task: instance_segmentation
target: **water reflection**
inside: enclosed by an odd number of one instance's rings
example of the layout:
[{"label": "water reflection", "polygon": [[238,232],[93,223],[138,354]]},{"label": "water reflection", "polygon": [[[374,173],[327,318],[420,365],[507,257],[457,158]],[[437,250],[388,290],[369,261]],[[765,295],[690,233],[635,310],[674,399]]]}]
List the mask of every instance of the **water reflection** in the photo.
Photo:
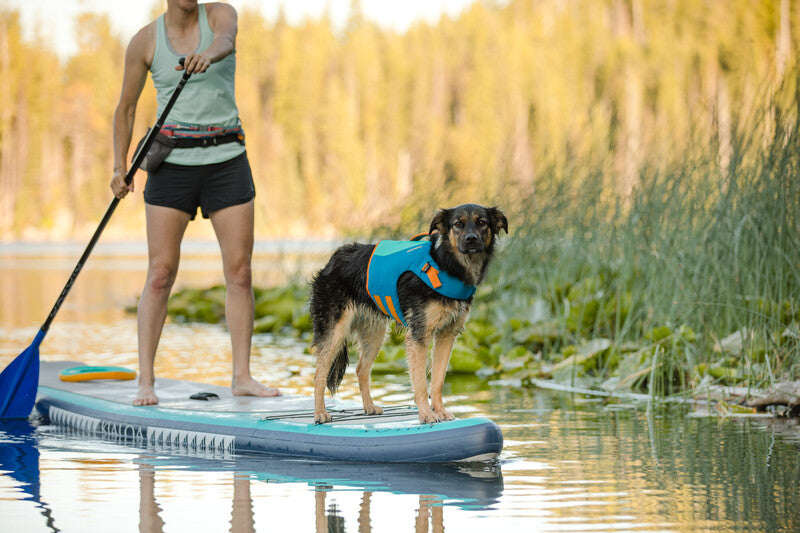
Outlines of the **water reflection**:
[{"label": "water reflection", "polygon": [[[234,531],[262,530],[275,519],[279,530],[300,519],[299,531],[383,531],[389,525],[400,531],[487,530],[479,523],[541,531],[618,530],[641,531],[796,531],[800,529],[798,480],[800,476],[800,448],[780,436],[796,426],[763,420],[734,421],[715,418],[692,418],[677,409],[632,409],[559,394],[490,389],[476,392],[472,397],[454,396],[454,404],[466,404],[499,422],[507,439],[502,462],[497,465],[410,465],[331,463],[242,455],[213,456],[178,454],[166,449],[150,449],[143,443],[95,436],[62,427],[0,424],[0,471],[13,481],[15,493],[0,488],[0,500],[34,502],[41,524],[52,532],[86,520],[103,529],[115,520],[92,511],[96,505],[129,501],[133,487],[139,495],[138,521],[141,532],[193,527],[210,509]],[[15,524],[20,514],[2,514]],[[73,486],[82,487],[73,495],[63,492]]]},{"label": "water reflection", "polygon": [[143,533],[155,533],[162,532],[165,524],[161,516],[162,509],[156,500],[155,493],[155,471],[153,467],[143,462],[139,464],[139,486],[140,490],[139,511],[139,531]]},{"label": "water reflection", "polygon": [[35,427],[27,421],[13,420],[1,420],[0,435],[0,471],[9,476],[16,481],[18,490],[22,493],[20,500],[29,500],[34,502],[36,507],[44,518],[44,522],[47,528],[52,531],[59,531],[55,524],[50,507],[41,498],[39,454],[35,432]]},{"label": "water reflection", "polygon": [[[146,457],[141,457],[139,466],[140,504],[139,533],[162,533],[166,525],[161,515],[163,510],[156,498],[156,471],[153,465],[148,465]],[[256,525],[251,487],[254,480],[252,474],[234,473],[232,480],[232,495],[230,526],[230,533],[252,533],[256,531]],[[335,500],[328,503],[328,495],[336,489],[333,485],[318,482],[313,484],[314,490],[314,523],[316,532],[346,532],[344,516]],[[420,494],[414,524],[398,525],[398,529],[417,533],[444,532],[443,506],[444,500],[443,496]],[[369,490],[362,492],[358,508],[358,533],[369,533],[373,532],[371,512],[371,503],[375,491]]]},{"label": "water reflection", "polygon": [[[694,418],[687,409],[653,409],[576,395],[493,386],[475,377],[449,375],[445,385],[446,402],[458,416],[486,416],[500,424],[505,440],[501,464],[479,469],[449,465],[430,470],[382,465],[342,465],[240,456],[192,457],[88,436],[55,427],[0,423],[0,529],[12,531],[169,531],[270,531],[493,531],[800,531],[800,433],[796,421],[751,419]],[[109,255],[91,259],[72,293],[41,347],[43,360],[79,360],[89,364],[112,364],[136,368],[136,320],[122,311],[142,287],[136,269],[143,258]],[[71,258],[55,265],[4,256],[0,249],[0,368],[30,343],[74,264]],[[156,365],[158,376],[228,385],[230,363],[229,341],[223,326],[167,324]],[[308,394],[312,390],[313,361],[302,342],[255,336],[252,367],[256,376],[295,394]],[[376,399],[383,405],[409,404],[412,398],[407,375],[374,375]],[[185,285],[204,286],[218,281],[217,260],[189,262],[183,278]],[[349,371],[338,396],[358,399],[355,376]],[[115,513],[97,512],[109,505]],[[256,264],[263,269],[272,258]]]},{"label": "water reflection", "polygon": [[[166,455],[158,450],[148,450],[144,442],[118,437],[100,438],[89,432],[57,426],[43,426],[38,429],[26,422],[14,423],[3,421],[0,425],[0,471],[8,473],[26,495],[22,499],[35,501],[50,530],[58,531],[50,509],[40,498],[40,448],[43,453],[70,454],[86,473],[91,473],[94,482],[106,486],[101,500],[118,501],[124,491],[114,473],[127,462],[135,466],[138,476],[139,502],[139,532],[162,532],[168,525],[159,493],[169,506],[177,472],[202,478],[204,474],[227,474],[210,485],[216,494],[226,494],[222,483],[229,483],[231,531],[256,531],[252,493],[252,484],[298,484],[314,491],[313,512],[317,531],[342,531],[343,518],[335,494],[356,492],[361,494],[358,511],[359,531],[372,532],[372,498],[376,493],[411,495],[418,499],[416,520],[403,530],[428,531],[429,521],[436,532],[443,529],[442,506],[455,506],[464,509],[485,509],[498,502],[503,489],[502,474],[498,465],[472,464],[451,465],[423,464],[402,465],[392,464],[319,462],[259,456],[229,455],[222,457],[192,454]],[[103,469],[111,474],[105,484],[100,473]],[[73,515],[75,511],[62,508],[62,512]],[[129,457],[122,462],[118,460],[119,454]],[[99,503],[93,497],[88,504]],[[86,492],[78,497],[88,497]]]},{"label": "water reflection", "polygon": [[[0,268],[4,273],[0,280],[0,325],[7,328],[38,327],[44,321],[75,266],[85,245],[77,243],[49,244],[0,244]],[[90,322],[109,323],[125,317],[125,308],[135,303],[145,281],[147,263],[145,243],[100,243],[96,247],[76,281],[58,316],[58,322]],[[260,287],[272,287],[294,279],[307,280],[323,263],[336,244],[328,241],[311,242],[271,241],[255,243],[253,257],[253,284]],[[188,241],[181,246],[181,263],[175,286],[176,290],[185,287],[206,287],[223,282],[220,256],[216,242]]]},{"label": "water reflection", "polygon": [[[164,531],[165,524],[161,516],[162,509],[155,498],[155,471],[143,462],[139,469],[141,498],[139,529],[140,533],[160,533]],[[243,474],[235,474],[233,478],[233,496],[230,529],[230,533],[254,533],[256,529],[251,492],[251,477]],[[322,533],[346,531],[344,518],[336,502],[327,503],[328,494],[335,488],[331,485],[315,484],[314,509],[315,531]],[[416,518],[413,524],[408,524],[400,529],[417,533],[444,532],[443,507],[443,498],[432,495],[420,495]],[[371,514],[372,491],[364,491],[361,497],[358,513],[358,533],[369,533],[373,532]]]},{"label": "water reflection", "polygon": [[[140,495],[139,510],[139,533],[162,533],[166,524],[161,515],[163,510],[156,498],[156,471],[154,467],[147,463],[147,457],[141,457],[138,461]],[[233,487],[232,509],[230,523],[230,533],[252,533],[256,531],[250,487],[250,477],[246,475],[234,474],[232,483]]]},{"label": "water reflection", "polygon": [[582,402],[583,398],[537,391],[529,397],[505,400],[517,405],[512,423],[501,424],[507,447],[514,460],[503,466],[506,485],[502,499],[505,504],[512,495],[517,502],[531,504],[531,493],[535,494],[535,507],[546,512],[547,523],[569,529],[581,522],[612,528],[628,527],[638,530],[682,530],[688,528],[713,531],[800,531],[800,492],[797,488],[800,477],[800,449],[780,435],[798,431],[795,421],[688,417],[688,408],[620,408],[614,404]]}]

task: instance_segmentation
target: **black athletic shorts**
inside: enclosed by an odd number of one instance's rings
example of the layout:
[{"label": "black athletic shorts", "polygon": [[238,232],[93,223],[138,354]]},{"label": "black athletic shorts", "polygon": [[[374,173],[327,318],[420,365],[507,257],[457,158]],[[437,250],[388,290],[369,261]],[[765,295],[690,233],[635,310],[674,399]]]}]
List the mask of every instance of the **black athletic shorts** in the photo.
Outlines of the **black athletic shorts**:
[{"label": "black athletic shorts", "polygon": [[163,162],[155,172],[149,173],[144,192],[144,199],[147,204],[174,208],[189,213],[194,220],[199,206],[204,218],[209,218],[210,214],[220,209],[248,202],[255,197],[255,189],[251,169],[245,152],[225,162],[203,165],[180,165]]}]

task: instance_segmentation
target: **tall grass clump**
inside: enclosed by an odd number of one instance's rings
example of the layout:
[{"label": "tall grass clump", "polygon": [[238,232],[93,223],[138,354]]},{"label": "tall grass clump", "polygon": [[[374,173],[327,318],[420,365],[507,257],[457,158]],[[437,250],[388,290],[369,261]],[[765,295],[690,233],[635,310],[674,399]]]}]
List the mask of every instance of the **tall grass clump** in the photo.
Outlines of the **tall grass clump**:
[{"label": "tall grass clump", "polygon": [[637,182],[628,193],[620,192],[609,156],[576,159],[540,174],[535,193],[513,217],[518,229],[508,241],[493,275],[503,305],[493,311],[508,324],[506,340],[522,343],[550,368],[579,352],[579,347],[594,339],[608,339],[601,357],[572,359],[582,365],[581,371],[613,387],[628,386],[660,395],[676,393],[710,381],[764,388],[775,381],[800,378],[800,153],[800,94],[794,79],[770,95],[759,108],[745,116],[734,116],[731,139],[724,147],[716,134],[700,134],[677,153],[643,158]]}]

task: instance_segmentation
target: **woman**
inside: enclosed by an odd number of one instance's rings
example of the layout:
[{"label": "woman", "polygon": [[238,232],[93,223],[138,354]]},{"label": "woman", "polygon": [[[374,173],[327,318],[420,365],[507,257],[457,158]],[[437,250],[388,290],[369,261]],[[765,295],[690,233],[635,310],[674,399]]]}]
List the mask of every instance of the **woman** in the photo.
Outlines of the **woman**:
[{"label": "woman", "polygon": [[[149,70],[156,88],[160,114],[185,69],[191,76],[171,111],[162,130],[171,136],[175,145],[158,168],[149,171],[144,193],[149,257],[146,283],[138,303],[139,385],[134,405],[151,405],[159,403],[154,387],[154,359],[166,316],[168,296],[177,275],[181,242],[189,221],[194,219],[199,206],[203,217],[210,219],[220,247],[227,289],[226,318],[231,337],[233,364],[232,391],[234,395],[277,396],[280,392],[255,381],[250,374],[249,362],[254,315],[254,300],[251,279],[251,260],[254,235],[254,186],[240,128],[234,94],[235,60],[235,41],[237,33],[237,14],[232,6],[222,3],[198,4],[197,0],[167,0],[167,12],[143,28],[132,38],[126,52],[122,89],[114,117],[114,174],[110,186],[116,197],[121,198],[134,191],[134,183],[125,184],[126,165],[136,107]],[[177,64],[185,56],[184,67]]]}]

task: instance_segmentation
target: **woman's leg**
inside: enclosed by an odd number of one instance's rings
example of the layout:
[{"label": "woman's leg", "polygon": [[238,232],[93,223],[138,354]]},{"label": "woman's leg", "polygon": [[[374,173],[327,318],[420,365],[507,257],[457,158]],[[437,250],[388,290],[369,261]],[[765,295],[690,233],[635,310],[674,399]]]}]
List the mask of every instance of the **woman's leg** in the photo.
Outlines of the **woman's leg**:
[{"label": "woman's leg", "polygon": [[180,253],[180,245],[186,228],[191,217],[186,212],[171,208],[145,204],[148,248],[148,266],[147,279],[138,304],[139,384],[138,392],[133,405],[151,405],[159,403],[154,390],[154,360],[167,312],[167,303],[170,291],[177,275]]},{"label": "woman's leg", "polygon": [[252,378],[249,365],[254,317],[254,300],[252,284],[251,267],[253,245],[254,201],[249,202],[224,208],[210,214],[210,218],[220,246],[227,289],[226,306],[226,319],[231,338],[233,364],[232,391],[234,395],[275,396],[280,394],[277,389],[264,386]]}]

